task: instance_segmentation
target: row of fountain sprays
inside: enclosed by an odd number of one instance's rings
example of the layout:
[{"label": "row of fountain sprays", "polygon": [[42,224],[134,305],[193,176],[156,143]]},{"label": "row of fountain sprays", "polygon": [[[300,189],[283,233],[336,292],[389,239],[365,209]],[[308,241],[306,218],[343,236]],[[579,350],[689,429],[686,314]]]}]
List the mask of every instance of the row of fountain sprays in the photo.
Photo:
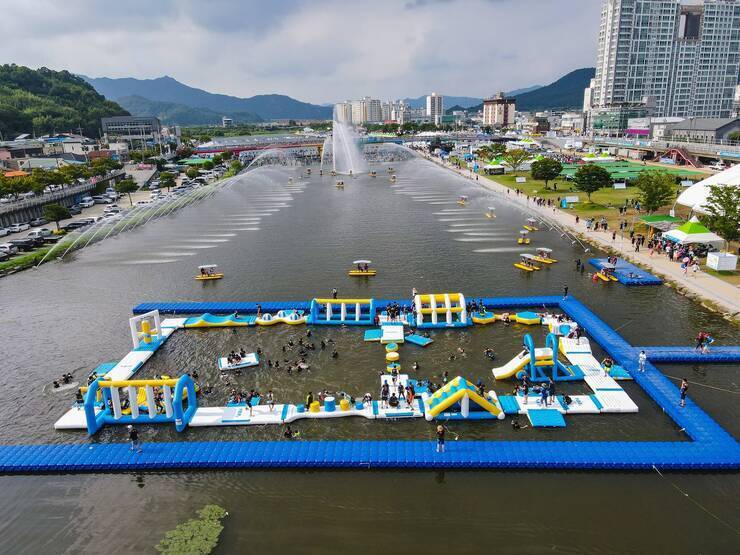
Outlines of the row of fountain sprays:
[{"label": "row of fountain sprays", "polygon": [[74,237],[71,243],[62,240],[49,250],[36,266],[37,267],[53,256],[66,246],[66,248],[57,259],[63,259],[70,251],[83,249],[92,243],[104,240],[114,234],[116,235],[147,223],[153,219],[166,216],[191,203],[211,196],[217,189],[232,181],[228,179],[224,181],[203,186],[183,195],[165,200],[144,205],[136,205],[130,208],[121,219],[102,218],[84,231],[75,231],[66,236],[67,240]]}]

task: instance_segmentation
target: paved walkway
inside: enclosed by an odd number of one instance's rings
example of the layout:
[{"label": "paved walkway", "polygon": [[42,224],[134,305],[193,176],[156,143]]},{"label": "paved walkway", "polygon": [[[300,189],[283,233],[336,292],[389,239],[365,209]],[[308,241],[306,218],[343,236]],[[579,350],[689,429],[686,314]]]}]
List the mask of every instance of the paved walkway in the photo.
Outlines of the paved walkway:
[{"label": "paved walkway", "polygon": [[[646,248],[636,254],[628,237],[618,237],[612,242],[612,230],[605,232],[586,231],[583,219],[577,224],[575,216],[554,207],[538,206],[530,198],[529,202],[525,196],[517,196],[513,190],[484,176],[480,176],[476,182],[483,187],[508,199],[576,234],[599,247],[611,249],[619,256],[641,266],[674,282],[694,294],[717,305],[737,318],[740,313],[740,288],[701,271],[692,275],[685,275],[679,264],[668,260],[664,254],[651,256]],[[441,166],[456,172],[462,176],[475,181],[477,176],[468,169],[459,169],[452,165],[424,155],[424,157]]]}]

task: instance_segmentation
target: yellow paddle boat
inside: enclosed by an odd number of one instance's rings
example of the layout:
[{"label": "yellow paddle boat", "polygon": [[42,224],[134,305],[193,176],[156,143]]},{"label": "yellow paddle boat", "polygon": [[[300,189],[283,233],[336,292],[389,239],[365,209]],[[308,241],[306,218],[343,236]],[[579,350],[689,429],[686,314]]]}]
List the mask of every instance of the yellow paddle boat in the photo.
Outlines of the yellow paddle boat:
[{"label": "yellow paddle boat", "polygon": [[530,244],[531,240],[527,236],[529,232],[527,230],[523,230],[519,232],[520,236],[517,241],[519,245],[524,244]]},{"label": "yellow paddle boat", "polygon": [[526,253],[520,254],[521,261],[514,264],[514,267],[521,269],[525,271],[530,272],[542,269],[534,264],[535,257],[533,255]]},{"label": "yellow paddle boat", "polygon": [[395,171],[393,167],[388,167],[387,172],[390,174],[394,173],[394,171]]},{"label": "yellow paddle boat", "polygon": [[208,265],[202,265],[198,267],[199,275],[195,276],[195,279],[201,281],[206,281],[222,279],[225,275],[223,273],[217,272],[217,265],[213,264]]},{"label": "yellow paddle boat", "polygon": [[618,281],[616,277],[613,274],[616,265],[609,263],[603,263],[600,271],[595,274],[598,278],[605,282],[614,281]]},{"label": "yellow paddle boat", "polygon": [[335,176],[337,175],[335,170],[333,170],[330,172],[331,176]]},{"label": "yellow paddle boat", "polygon": [[369,175],[371,176],[369,177],[377,177],[377,175],[376,171],[371,171]]},{"label": "yellow paddle boat", "polygon": [[457,201],[457,205],[458,204],[462,206],[466,205],[468,198],[467,196],[461,195]]},{"label": "yellow paddle boat", "polygon": [[529,218],[523,228],[528,231],[538,231],[538,229],[535,225],[536,223],[536,219],[534,218]]},{"label": "yellow paddle boat", "polygon": [[546,264],[552,264],[558,261],[552,258],[552,249],[542,247],[542,248],[536,248],[537,254],[534,258],[535,261]]},{"label": "yellow paddle boat", "polygon": [[390,182],[396,182],[396,178],[395,174],[392,174],[390,177]]},{"label": "yellow paddle boat", "polygon": [[486,211],[485,216],[492,219],[496,217],[495,212],[495,207],[489,206]]},{"label": "yellow paddle boat", "polygon": [[340,189],[344,189],[344,187],[345,185],[343,180],[340,180],[336,182],[336,188]]},{"label": "yellow paddle boat", "polygon": [[352,263],[356,265],[356,269],[351,269],[348,273],[349,276],[367,277],[376,275],[378,271],[370,268],[371,260],[357,260]]}]

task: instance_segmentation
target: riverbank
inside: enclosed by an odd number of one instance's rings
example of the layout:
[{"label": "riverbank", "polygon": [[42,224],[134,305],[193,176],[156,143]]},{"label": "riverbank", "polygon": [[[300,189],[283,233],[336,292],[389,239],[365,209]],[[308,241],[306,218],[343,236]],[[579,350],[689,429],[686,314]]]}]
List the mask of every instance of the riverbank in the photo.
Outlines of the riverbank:
[{"label": "riverbank", "polygon": [[576,223],[576,216],[556,207],[538,206],[532,199],[516,195],[512,189],[488,177],[476,174],[467,169],[461,169],[424,154],[429,160],[464,177],[473,181],[490,191],[501,195],[512,201],[568,230],[582,240],[640,266],[664,279],[667,285],[673,287],[680,293],[694,298],[708,309],[721,312],[726,318],[735,322],[740,322],[740,288],[702,271],[693,275],[684,274],[679,264],[668,260],[662,255],[650,256],[648,251],[635,252],[628,237],[618,236],[612,241],[612,231],[587,231],[583,219]]}]

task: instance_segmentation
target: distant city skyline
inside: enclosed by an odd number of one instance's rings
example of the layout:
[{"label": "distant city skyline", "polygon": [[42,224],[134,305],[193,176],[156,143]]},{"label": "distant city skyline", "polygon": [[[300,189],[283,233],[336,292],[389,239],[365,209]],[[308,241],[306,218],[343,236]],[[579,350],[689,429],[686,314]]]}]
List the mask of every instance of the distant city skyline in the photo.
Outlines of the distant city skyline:
[{"label": "distant city skyline", "polygon": [[496,92],[552,82],[574,68],[594,66],[601,2],[595,0],[412,0],[404,3],[388,0],[359,4],[354,8],[339,0],[277,0],[267,3],[254,0],[214,0],[206,6],[194,0],[131,1],[102,5],[91,0],[74,0],[70,2],[6,0],[0,20],[0,33],[4,37],[1,63],[15,63],[35,68],[43,66],[91,76],[153,78],[168,74],[183,82],[209,91],[244,97],[275,92],[319,104],[366,96],[388,99],[422,96],[436,90],[445,95],[488,97]]}]

